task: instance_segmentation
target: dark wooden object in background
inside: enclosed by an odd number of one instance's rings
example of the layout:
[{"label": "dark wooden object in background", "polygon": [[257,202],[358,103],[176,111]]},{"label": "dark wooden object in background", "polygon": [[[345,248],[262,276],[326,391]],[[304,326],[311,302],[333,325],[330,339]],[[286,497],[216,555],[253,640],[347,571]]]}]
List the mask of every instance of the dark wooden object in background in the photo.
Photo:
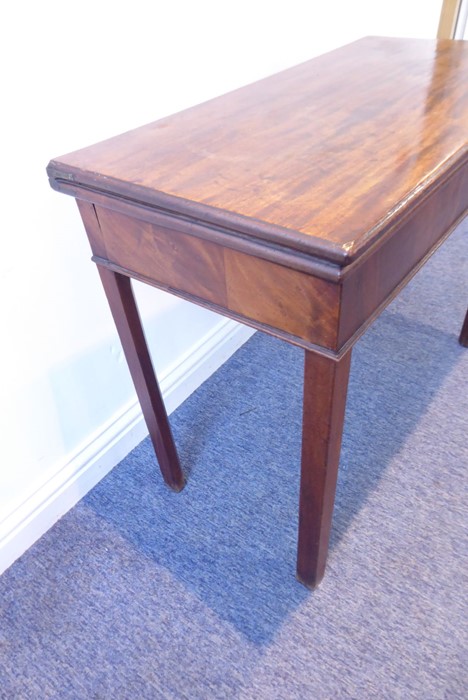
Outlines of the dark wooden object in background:
[{"label": "dark wooden object in background", "polygon": [[[130,278],[139,279],[303,347],[306,352],[298,557],[298,578],[309,587],[317,586],[324,572],[331,523],[344,416],[351,349],[356,340],[466,214],[468,199],[468,44],[464,42],[367,38],[194,108],[52,161],[48,169],[52,187],[76,197],[166,483],[178,490],[183,486],[183,477],[131,289]],[[459,342],[466,342],[466,322]]]}]

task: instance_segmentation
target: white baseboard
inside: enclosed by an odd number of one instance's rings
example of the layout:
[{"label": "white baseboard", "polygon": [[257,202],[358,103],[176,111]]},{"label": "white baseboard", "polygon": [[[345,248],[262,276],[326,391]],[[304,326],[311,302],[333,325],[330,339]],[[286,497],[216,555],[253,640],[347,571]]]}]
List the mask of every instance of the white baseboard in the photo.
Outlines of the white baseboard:
[{"label": "white baseboard", "polygon": [[[50,471],[51,476],[32,494],[10,512],[0,526],[0,574],[6,569],[87,493],[148,434],[139,405],[136,399],[123,408],[70,455],[66,461]],[[224,318],[219,324],[159,377],[161,389],[168,413],[172,412],[239,348],[252,336],[254,330]]]}]

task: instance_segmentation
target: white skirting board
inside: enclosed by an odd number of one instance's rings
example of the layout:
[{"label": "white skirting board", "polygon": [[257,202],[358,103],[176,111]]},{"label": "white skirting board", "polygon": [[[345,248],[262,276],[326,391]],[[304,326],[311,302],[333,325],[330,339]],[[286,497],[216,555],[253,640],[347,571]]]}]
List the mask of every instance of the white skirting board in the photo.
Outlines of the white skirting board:
[{"label": "white skirting board", "polygon": [[[39,486],[37,490],[15,508],[0,525],[0,574],[6,569],[87,493],[148,434],[139,404],[135,398],[92,435],[62,464],[50,472],[52,476]],[[172,412],[240,347],[250,338],[254,330],[224,318],[219,324],[158,378],[168,413]]]}]

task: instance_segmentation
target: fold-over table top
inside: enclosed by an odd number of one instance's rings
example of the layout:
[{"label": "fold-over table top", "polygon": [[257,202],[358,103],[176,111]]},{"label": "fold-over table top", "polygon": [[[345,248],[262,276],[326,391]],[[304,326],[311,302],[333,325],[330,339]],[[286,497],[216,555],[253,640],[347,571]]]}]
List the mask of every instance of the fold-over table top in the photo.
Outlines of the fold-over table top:
[{"label": "fold-over table top", "polygon": [[179,216],[257,238],[269,244],[302,251],[343,266],[356,259],[454,170],[468,163],[468,42],[420,40],[369,37],[169,117],[51,161],[49,170],[52,186],[63,191],[73,184],[73,193],[93,191],[136,202]]}]

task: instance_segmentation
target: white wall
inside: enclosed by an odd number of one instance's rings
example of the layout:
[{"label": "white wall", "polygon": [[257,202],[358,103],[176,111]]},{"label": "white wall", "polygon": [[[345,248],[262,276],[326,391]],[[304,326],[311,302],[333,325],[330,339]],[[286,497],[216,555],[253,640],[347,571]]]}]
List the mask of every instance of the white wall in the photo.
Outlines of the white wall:
[{"label": "white wall", "polygon": [[[6,567],[145,434],[129,376],[73,200],[50,190],[44,169],[49,159],[197,103],[367,34],[435,37],[441,0],[394,0],[386,2],[337,0],[328,3],[309,0],[237,0],[229,3],[218,0],[132,0],[81,0],[77,4],[55,0],[8,3],[0,25],[2,197],[2,219],[0,283],[2,329],[0,348],[0,529],[0,569]],[[248,336],[235,330],[235,324],[149,288],[137,290],[156,365],[172,407]],[[179,382],[171,396],[170,382]]]}]

